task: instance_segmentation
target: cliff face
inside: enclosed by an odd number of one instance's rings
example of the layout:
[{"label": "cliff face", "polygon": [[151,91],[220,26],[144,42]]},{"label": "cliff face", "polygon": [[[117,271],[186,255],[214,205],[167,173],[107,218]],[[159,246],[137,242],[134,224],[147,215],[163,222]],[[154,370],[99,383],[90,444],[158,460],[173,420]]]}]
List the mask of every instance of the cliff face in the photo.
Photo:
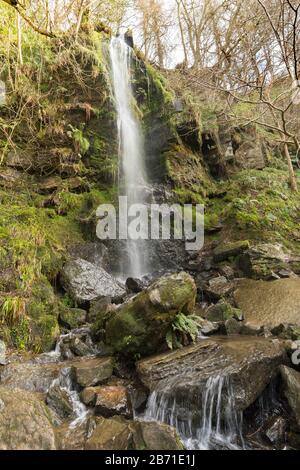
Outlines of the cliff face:
[{"label": "cliff face", "polygon": [[[39,49],[30,50],[24,57],[24,65],[13,78],[8,72],[1,79],[5,81],[7,90],[6,105],[0,107],[0,139],[1,161],[0,171],[1,225],[0,271],[1,335],[9,343],[21,349],[50,350],[59,332],[58,315],[70,306],[68,297],[60,291],[58,276],[65,259],[77,245],[82,250],[88,250],[89,243],[95,241],[95,210],[101,202],[115,202],[117,195],[118,160],[117,125],[109,79],[108,34],[94,33],[81,38],[79,44],[70,44],[63,40],[44,41]],[[135,80],[136,111],[140,117],[144,129],[146,157],[148,172],[160,200],[188,203],[206,203],[207,243],[249,238],[257,240],[272,239],[284,243],[288,232],[294,234],[288,246],[295,251],[299,237],[299,196],[290,193],[286,180],[285,170],[278,160],[270,162],[273,167],[258,171],[268,162],[259,150],[255,135],[251,130],[224,130],[214,124],[211,128],[202,122],[201,112],[171,89],[166,78],[138,56],[133,64]],[[230,145],[233,153],[229,155]]]}]

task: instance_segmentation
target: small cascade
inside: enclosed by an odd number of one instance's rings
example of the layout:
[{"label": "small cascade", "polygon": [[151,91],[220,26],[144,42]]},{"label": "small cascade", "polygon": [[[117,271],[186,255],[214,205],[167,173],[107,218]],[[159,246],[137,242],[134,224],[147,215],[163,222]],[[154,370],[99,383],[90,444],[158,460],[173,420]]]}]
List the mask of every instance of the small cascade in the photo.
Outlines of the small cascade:
[{"label": "small cascade", "polygon": [[[112,74],[112,83],[118,119],[119,161],[119,196],[127,196],[128,208],[135,204],[144,204],[149,194],[149,188],[147,188],[147,182],[145,166],[144,146],[143,133],[134,108],[134,96],[132,88],[132,78],[131,74],[132,60],[132,49],[126,43],[123,37],[113,37],[110,44],[110,55]],[[121,257],[120,274],[124,277],[135,277],[139,278],[148,272],[148,263],[146,245],[142,240],[136,240],[128,239],[125,245],[126,257]],[[140,230],[144,229],[140,226]]]},{"label": "small cascade", "polygon": [[72,405],[73,413],[73,419],[69,427],[72,429],[76,428],[79,425],[87,418],[88,411],[85,405],[80,401],[80,397],[78,391],[74,387],[72,379],[72,367],[66,367],[61,370],[58,378],[54,380],[49,388],[49,390],[53,387],[58,387],[65,391],[69,398]]},{"label": "small cascade", "polygon": [[[145,415],[143,419],[150,421],[153,420],[166,423],[176,428],[184,443],[187,449],[192,450],[208,450],[217,449],[240,450],[244,448],[242,433],[242,413],[237,411],[232,385],[226,376],[213,376],[208,378],[204,386],[200,388],[196,398],[194,391],[191,398],[188,393],[185,397],[178,397],[172,393],[172,386],[167,386],[164,392],[164,387],[160,386],[158,390],[154,391],[149,398]],[[195,409],[195,399],[198,405],[198,409]]]}]

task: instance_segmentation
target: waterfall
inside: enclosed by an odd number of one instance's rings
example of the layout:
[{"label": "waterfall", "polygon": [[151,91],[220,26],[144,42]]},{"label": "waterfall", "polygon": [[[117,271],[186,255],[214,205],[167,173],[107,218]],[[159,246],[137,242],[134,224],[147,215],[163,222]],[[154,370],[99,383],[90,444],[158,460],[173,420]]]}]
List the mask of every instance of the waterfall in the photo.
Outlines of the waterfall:
[{"label": "waterfall", "polygon": [[[146,194],[146,186],[144,148],[143,134],[141,127],[134,109],[134,97],[132,87],[132,76],[131,72],[132,64],[132,50],[126,43],[123,36],[111,38],[110,49],[110,55],[112,75],[112,82],[118,120],[119,158],[119,195],[123,196],[127,196],[128,207],[136,203],[140,204],[145,202]],[[124,276],[139,277],[147,273],[147,259],[145,245],[142,240],[131,240],[127,240],[125,249],[128,254],[128,262],[124,261],[124,256],[122,260],[121,274]]]},{"label": "waterfall", "polygon": [[194,389],[182,396],[177,396],[173,388],[173,384],[161,384],[158,389],[151,394],[149,398],[146,411],[143,419],[149,421],[153,420],[166,423],[176,428],[187,449],[192,450],[208,450],[215,449],[242,450],[244,446],[242,434],[242,413],[237,411],[233,389],[228,377],[224,376],[208,377],[208,379],[204,385],[199,386],[199,393],[195,393]]}]

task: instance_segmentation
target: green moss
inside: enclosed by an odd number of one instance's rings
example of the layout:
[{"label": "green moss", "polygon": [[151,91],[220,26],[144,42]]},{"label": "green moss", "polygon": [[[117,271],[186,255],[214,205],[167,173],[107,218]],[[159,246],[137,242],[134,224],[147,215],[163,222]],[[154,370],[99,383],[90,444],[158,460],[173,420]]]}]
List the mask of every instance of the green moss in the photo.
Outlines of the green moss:
[{"label": "green moss", "polygon": [[224,226],[222,235],[227,240],[239,240],[245,238],[252,240],[271,242],[279,242],[296,253],[300,253],[300,249],[298,241],[299,235],[299,208],[300,198],[299,193],[291,192],[288,182],[288,175],[286,171],[266,167],[263,171],[253,170],[245,170],[233,176],[231,180],[219,183],[218,192],[215,197],[211,195],[205,206],[206,216],[212,219],[218,219]]}]

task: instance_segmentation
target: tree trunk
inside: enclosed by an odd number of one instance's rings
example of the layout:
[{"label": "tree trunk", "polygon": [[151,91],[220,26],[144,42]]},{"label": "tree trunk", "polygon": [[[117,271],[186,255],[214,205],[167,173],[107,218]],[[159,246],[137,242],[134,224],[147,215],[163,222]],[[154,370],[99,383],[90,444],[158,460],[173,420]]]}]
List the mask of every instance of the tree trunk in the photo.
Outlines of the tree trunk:
[{"label": "tree trunk", "polygon": [[290,184],[292,191],[293,191],[297,192],[298,188],[297,186],[297,182],[294,170],[287,143],[285,141],[284,145],[284,149],[285,157],[287,161],[289,172]]},{"label": "tree trunk", "polygon": [[18,53],[18,57],[19,65],[23,65],[22,45],[22,22],[20,14],[17,11],[16,15],[17,29],[17,39]]}]

